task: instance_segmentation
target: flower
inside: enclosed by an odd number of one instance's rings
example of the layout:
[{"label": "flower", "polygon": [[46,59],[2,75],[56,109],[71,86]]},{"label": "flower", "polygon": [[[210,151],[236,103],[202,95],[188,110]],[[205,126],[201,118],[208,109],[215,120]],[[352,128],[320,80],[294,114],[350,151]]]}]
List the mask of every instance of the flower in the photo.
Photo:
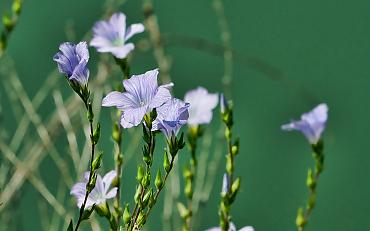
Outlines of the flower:
[{"label": "flower", "polygon": [[[103,178],[98,174],[97,176],[96,183],[94,189],[90,193],[87,199],[85,207],[86,208],[92,207],[94,204],[98,205],[104,203],[108,199],[110,199],[116,196],[118,188],[114,186],[110,191],[109,189],[113,179],[117,176],[116,171],[112,170],[106,174]],[[76,197],[78,207],[81,208],[85,197],[86,191],[86,186],[88,182],[90,172],[85,172],[84,176],[84,180],[75,184],[72,188],[70,194]]]},{"label": "flower", "polygon": [[[254,231],[254,228],[251,226],[247,226],[242,228],[238,231]],[[207,231],[221,231],[223,230],[219,227],[215,227],[211,228],[206,230]],[[232,223],[230,223],[229,227],[229,231],[236,231],[236,228],[234,224]]]},{"label": "flower", "polygon": [[223,177],[222,191],[221,194],[224,195],[225,195],[229,192],[230,188],[230,178],[226,172]]},{"label": "flower", "polygon": [[114,13],[109,20],[105,21],[99,21],[94,24],[93,31],[94,35],[92,41],[91,39],[90,45],[95,47],[98,52],[109,52],[113,54],[117,58],[122,59],[126,57],[134,48],[134,44],[130,43],[125,44],[127,40],[136,34],[144,31],[144,26],[140,23],[132,25],[126,28],[126,18],[125,14],[121,13]]},{"label": "flower", "polygon": [[188,103],[190,103],[188,124],[192,126],[195,126],[201,124],[209,124],[212,118],[212,110],[217,106],[218,102],[218,94],[212,94],[208,93],[207,89],[206,89],[202,87],[198,87],[198,88],[189,91],[185,94],[184,101]]},{"label": "flower", "polygon": [[157,118],[154,120],[152,130],[154,131],[159,130],[164,133],[167,139],[171,138],[171,136],[176,135],[179,131],[182,126],[186,124],[189,116],[189,112],[188,109],[190,105],[178,99],[173,98],[157,109]]},{"label": "flower", "polygon": [[121,126],[124,128],[130,128],[140,124],[145,114],[149,112],[153,109],[159,107],[172,98],[170,90],[174,83],[163,85],[158,87],[157,81],[158,69],[155,69],[140,75],[134,75],[129,79],[123,81],[123,85],[126,91],[122,93],[115,91],[109,93],[102,101],[102,106],[109,107],[114,106],[121,110],[122,110],[121,121]]},{"label": "flower", "polygon": [[292,121],[292,122],[288,124],[282,125],[282,129],[287,131],[296,130],[300,131],[304,134],[311,144],[316,144],[320,139],[321,135],[325,128],[326,123],[328,116],[328,106],[325,104],[319,104],[319,105],[315,107],[311,112],[305,113],[301,116],[301,120],[297,121]]},{"label": "flower", "polygon": [[76,45],[72,43],[66,42],[59,46],[59,52],[53,56],[53,60],[57,62],[58,66],[59,72],[66,75],[69,80],[73,80],[77,81],[80,85],[86,85],[88,81],[89,77],[89,71],[87,67],[87,63],[89,59],[89,53],[86,42],[81,42]]}]

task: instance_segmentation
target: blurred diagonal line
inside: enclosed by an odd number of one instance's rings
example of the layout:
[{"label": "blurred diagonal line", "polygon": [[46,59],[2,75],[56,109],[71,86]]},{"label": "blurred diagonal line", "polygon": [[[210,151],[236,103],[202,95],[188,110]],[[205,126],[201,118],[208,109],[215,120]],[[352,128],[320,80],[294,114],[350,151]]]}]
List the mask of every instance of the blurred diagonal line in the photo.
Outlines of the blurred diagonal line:
[{"label": "blurred diagonal line", "polygon": [[78,167],[80,160],[78,148],[77,139],[75,134],[68,114],[63,102],[62,96],[59,90],[55,90],[54,92],[53,90],[53,96],[54,100],[58,113],[59,116],[65,131],[66,131],[68,141],[70,150],[71,157],[73,161],[76,170]]},{"label": "blurred diagonal line", "polygon": [[[38,109],[42,103],[47,97],[49,92],[57,83],[59,79],[60,78],[56,78],[56,71],[53,71],[46,80],[34,97],[32,101],[32,105],[33,105],[35,110],[39,110]],[[21,119],[19,123],[15,133],[10,143],[10,148],[15,152],[17,152],[18,148],[19,148],[22,141],[22,137],[24,137],[28,129],[28,127],[31,121],[30,120],[28,115],[24,114]]]},{"label": "blurred diagonal line", "polygon": [[[16,168],[15,172],[11,178],[7,186],[4,190],[0,195],[0,201],[4,202],[3,206],[0,206],[0,213],[4,209],[16,191],[21,187],[25,180],[25,179],[30,172],[38,168],[38,166],[46,155],[50,147],[50,144],[45,145],[37,143],[27,150],[33,155],[28,155],[29,158],[26,158],[22,164],[22,168]],[[54,113],[49,121],[47,127],[50,131],[54,131],[49,135],[57,136],[61,130],[55,129],[61,125],[60,124],[59,117],[55,111]],[[70,112],[71,116],[79,111],[74,109],[77,108],[80,103],[75,96],[71,96],[67,102],[67,110]]]},{"label": "blurred diagonal line", "polygon": [[[30,171],[26,176],[34,187],[35,187],[50,205],[57,211],[60,216],[65,216],[66,212],[64,209],[49,191],[46,187],[41,180],[40,180],[34,175],[33,171]],[[3,154],[16,168],[17,169],[26,169],[27,167],[16,157],[15,153],[12,152],[9,146],[6,145],[3,140],[0,139],[0,149]],[[7,203],[9,202],[4,200],[4,201],[0,199],[2,202]],[[5,203],[3,206],[5,207]]]},{"label": "blurred diagonal line", "polygon": [[60,156],[57,150],[54,145],[53,141],[49,135],[49,133],[42,122],[41,118],[39,117],[25,91],[19,79],[15,73],[14,73],[9,76],[10,78],[10,83],[11,83],[25,110],[27,115],[28,115],[30,120],[34,125],[39,136],[44,146],[50,145],[50,155],[51,157],[62,174],[65,181],[67,185],[71,185],[73,183],[72,178],[68,170],[68,166],[64,160]]}]

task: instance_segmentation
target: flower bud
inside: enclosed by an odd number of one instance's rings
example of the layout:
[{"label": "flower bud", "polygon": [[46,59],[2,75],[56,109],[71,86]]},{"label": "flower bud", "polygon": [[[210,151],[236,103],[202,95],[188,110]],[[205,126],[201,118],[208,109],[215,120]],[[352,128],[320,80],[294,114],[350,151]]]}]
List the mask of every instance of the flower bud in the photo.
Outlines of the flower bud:
[{"label": "flower bud", "polygon": [[93,143],[96,144],[97,144],[100,137],[100,133],[101,129],[100,123],[97,123],[97,125],[93,133],[92,140]]},{"label": "flower bud", "polygon": [[123,218],[124,223],[127,224],[130,222],[131,216],[129,209],[129,205],[127,203],[126,205],[122,216]]},{"label": "flower bud", "polygon": [[240,184],[241,180],[240,177],[237,177],[235,181],[233,182],[231,187],[231,191],[233,194],[237,193],[240,188]]},{"label": "flower bud", "polygon": [[114,123],[112,135],[113,140],[117,143],[119,143],[121,139],[121,134],[119,125],[116,121],[116,123]]},{"label": "flower bud", "polygon": [[298,211],[296,221],[296,225],[301,228],[304,227],[305,223],[306,225],[306,220],[305,220],[303,208],[299,208]]},{"label": "flower bud", "polygon": [[163,166],[166,172],[168,173],[171,169],[170,163],[169,161],[167,152],[165,151],[164,155]]},{"label": "flower bud", "polygon": [[142,185],[140,183],[136,190],[134,197],[135,203],[139,204],[141,198],[140,197],[142,189]]},{"label": "flower bud", "polygon": [[315,181],[313,172],[311,168],[308,171],[306,183],[307,187],[311,189],[312,190],[314,190],[316,186],[316,182]]},{"label": "flower bud", "polygon": [[95,209],[98,214],[102,217],[110,217],[110,212],[108,207],[106,203],[102,203],[102,204],[97,205]]},{"label": "flower bud", "polygon": [[155,180],[155,185],[158,190],[162,188],[163,187],[163,183],[160,169],[158,169]]},{"label": "flower bud", "polygon": [[145,207],[148,203],[153,194],[153,190],[151,189],[144,195],[143,202],[143,203]]},{"label": "flower bud", "polygon": [[141,183],[141,182],[143,178],[145,173],[144,174],[144,170],[142,166],[143,165],[139,165],[137,169],[137,174],[136,178],[139,183]]},{"label": "flower bud", "polygon": [[92,165],[92,169],[93,171],[98,169],[99,168],[100,168],[102,160],[102,155],[103,155],[101,151],[98,156],[93,160]]},{"label": "flower bud", "polygon": [[193,194],[192,182],[189,178],[188,180],[187,178],[184,191],[186,196],[190,199],[192,198]]},{"label": "flower bud", "polygon": [[150,172],[147,172],[145,176],[143,178],[141,182],[145,189],[146,188],[150,185],[151,178],[151,176]]}]

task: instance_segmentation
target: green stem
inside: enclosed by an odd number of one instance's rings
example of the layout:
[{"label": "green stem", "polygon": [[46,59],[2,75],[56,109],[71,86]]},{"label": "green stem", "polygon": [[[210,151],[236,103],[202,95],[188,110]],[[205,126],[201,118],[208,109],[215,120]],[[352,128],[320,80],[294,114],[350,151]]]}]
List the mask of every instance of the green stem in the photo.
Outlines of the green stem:
[{"label": "green stem", "polygon": [[[90,192],[89,186],[91,183],[92,178],[93,174],[93,163],[95,151],[95,143],[93,140],[93,135],[94,131],[93,124],[93,118],[91,117],[89,118],[90,130],[91,150],[90,169],[89,177],[88,182],[86,186],[86,191],[84,201],[80,209],[79,216],[75,229],[75,231],[77,231],[79,227],[82,220],[83,213],[86,205],[87,199],[91,191]],[[86,102],[89,100],[86,100],[85,102],[84,100],[85,106],[88,112],[93,109],[90,107],[92,107],[91,102]]]}]

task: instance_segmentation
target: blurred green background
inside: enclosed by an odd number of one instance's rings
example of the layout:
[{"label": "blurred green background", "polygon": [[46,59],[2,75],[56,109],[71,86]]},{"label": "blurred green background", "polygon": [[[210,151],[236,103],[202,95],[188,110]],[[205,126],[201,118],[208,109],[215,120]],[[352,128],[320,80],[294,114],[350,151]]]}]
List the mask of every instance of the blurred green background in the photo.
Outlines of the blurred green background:
[{"label": "blurred green background", "polygon": [[[236,174],[242,176],[242,188],[232,209],[233,220],[238,226],[253,225],[257,231],[280,231],[295,230],[296,209],[304,204],[307,194],[305,183],[307,168],[313,164],[309,146],[303,136],[297,133],[285,133],[280,130],[281,125],[309,110],[322,101],[329,105],[329,122],[324,135],[325,145],[325,170],[319,181],[317,204],[306,230],[328,231],[370,230],[370,224],[370,121],[370,81],[368,68],[370,61],[370,2],[365,0],[349,1],[344,0],[280,1],[224,1],[225,12],[231,35],[232,48],[235,52],[232,88],[232,97],[235,107],[235,133],[241,137],[241,152],[236,160]],[[205,1],[190,0],[186,1],[161,0],[154,2],[154,11],[158,17],[161,32],[170,42],[164,43],[166,52],[171,57],[172,65],[170,70],[176,97],[182,98],[186,91],[201,85],[213,92],[223,92],[222,78],[224,70],[223,55],[218,48],[222,46],[218,19],[213,9],[211,0]],[[35,0],[25,2],[19,23],[10,39],[7,54],[14,60],[15,66],[29,96],[34,96],[47,76],[56,66],[52,59],[60,44],[66,40],[65,26],[70,24],[75,32],[75,42],[81,40],[103,13],[103,1],[82,0],[78,1],[67,0],[63,1]],[[20,197],[16,199],[19,211],[14,212],[20,230],[41,230],[43,218],[39,216],[36,200],[40,196],[29,183],[25,183]],[[218,211],[219,194],[224,166],[223,161],[217,170],[217,181],[207,205],[202,209],[199,231],[218,224]],[[133,55],[131,72],[138,74],[157,66],[151,50],[136,49]],[[142,1],[130,0],[115,10],[125,12],[129,24],[144,21]],[[55,188],[60,176],[49,157],[39,166],[45,182],[52,193],[56,192]],[[17,126],[5,94],[0,92],[4,112],[2,126],[12,133]],[[101,120],[105,127],[101,147],[110,146],[110,109],[103,109]],[[133,191],[135,170],[134,165],[130,165],[124,172],[124,190]],[[146,227],[150,230],[161,230],[160,214],[162,210],[158,207]],[[192,41],[204,41],[215,46],[211,49],[182,42],[181,38],[188,38]],[[56,109],[51,98],[38,112],[47,118],[49,111]],[[99,56],[92,47],[90,70],[94,77]],[[68,95],[69,89],[65,82],[61,80],[57,87]],[[0,14],[8,10],[8,1],[1,1]],[[209,131],[215,132],[219,124],[217,115]],[[66,204],[72,208],[74,201],[67,196],[70,189],[66,189]],[[105,157],[105,170],[112,166],[108,153]],[[149,36],[146,32],[133,38],[134,42]],[[184,162],[188,153],[184,151],[179,160]],[[139,162],[141,157],[139,152],[134,161]],[[56,141],[56,145],[62,147],[65,143]],[[25,139],[36,135],[28,132]],[[132,198],[124,198],[126,202]]]}]

